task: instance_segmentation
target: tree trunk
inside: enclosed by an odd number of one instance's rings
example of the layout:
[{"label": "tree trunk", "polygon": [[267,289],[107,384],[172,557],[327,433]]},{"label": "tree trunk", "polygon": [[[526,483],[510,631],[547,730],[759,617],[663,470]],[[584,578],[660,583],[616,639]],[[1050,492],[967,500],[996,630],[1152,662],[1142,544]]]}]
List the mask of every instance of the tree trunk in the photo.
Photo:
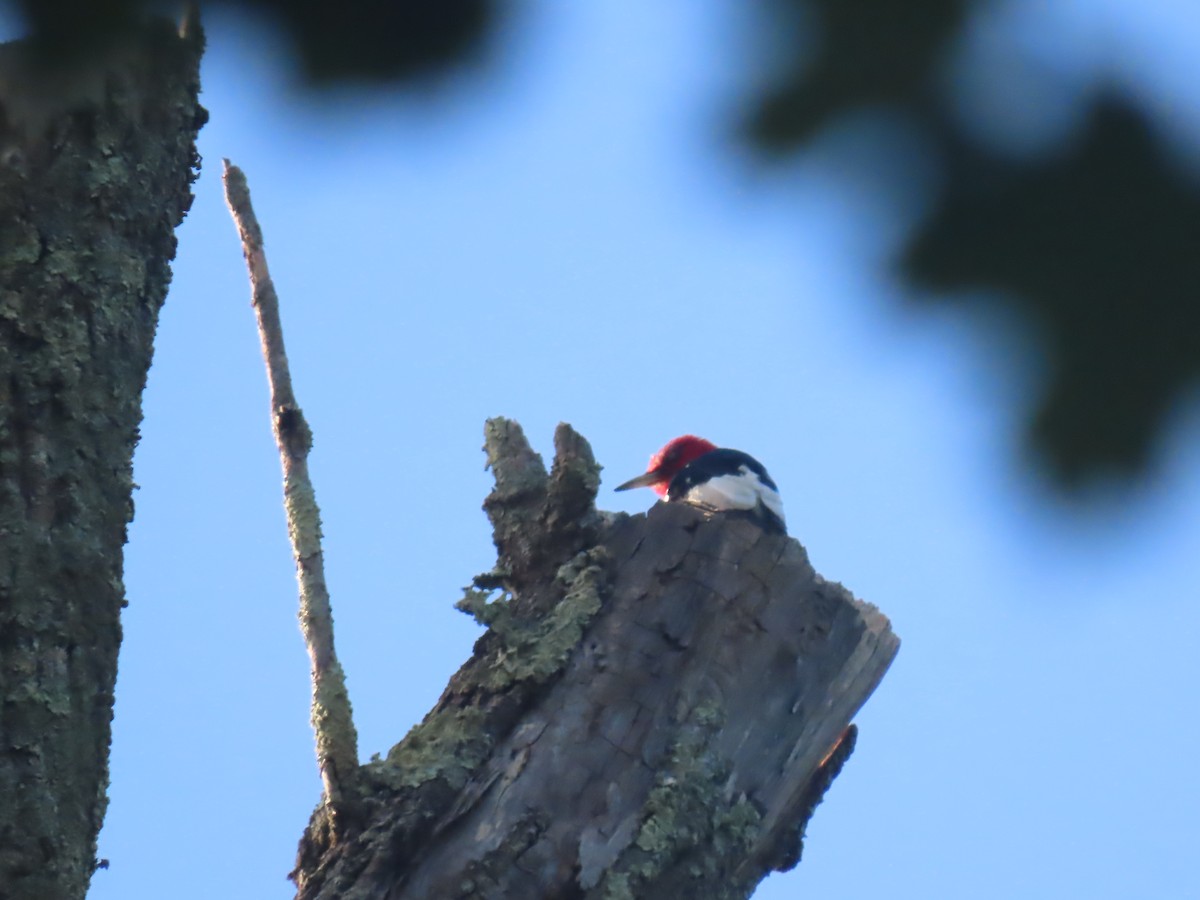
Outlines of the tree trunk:
[{"label": "tree trunk", "polygon": [[159,310],[166,294],[176,243],[173,233],[189,206],[196,164],[195,135],[205,116],[197,101],[202,38],[192,22],[184,33],[161,21],[117,38],[100,55],[66,69],[48,64],[20,42],[0,47],[0,699],[0,895],[11,900],[83,898],[95,865],[96,837],[105,813],[113,695],[123,605],[122,550],[132,510],[131,462]]},{"label": "tree trunk", "polygon": [[500,557],[495,571],[479,577],[459,605],[489,627],[432,712],[388,756],[361,768],[365,794],[352,818],[319,807],[302,841],[295,877],[301,900],[371,898],[745,898],[770,870],[791,868],[798,860],[805,823],[854,745],[852,718],[882,677],[900,643],[880,612],[814,572],[801,545],[734,514],[709,514],[684,504],[661,504],[639,517],[598,513],[593,506],[600,473],[586,442],[565,425],[556,433],[556,460],[549,476],[514,422],[489,421],[486,447],[497,485],[486,503]]}]

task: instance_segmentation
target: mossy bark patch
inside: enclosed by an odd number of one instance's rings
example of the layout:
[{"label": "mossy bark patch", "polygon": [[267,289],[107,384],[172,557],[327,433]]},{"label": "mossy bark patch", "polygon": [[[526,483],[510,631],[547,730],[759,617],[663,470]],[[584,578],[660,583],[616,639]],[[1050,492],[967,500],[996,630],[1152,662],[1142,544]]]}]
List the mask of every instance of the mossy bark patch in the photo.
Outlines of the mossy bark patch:
[{"label": "mossy bark patch", "polygon": [[132,458],[158,314],[166,295],[175,248],[174,230],[189,206],[197,164],[195,136],[206,115],[197,102],[201,39],[195,31],[185,37],[169,22],[157,22],[120,40],[105,54],[69,71],[41,69],[21,43],[0,46],[0,310],[0,671],[0,891],[13,900],[83,897],[94,870],[96,841],[107,803],[109,741],[124,595],[121,554],[132,512]]}]

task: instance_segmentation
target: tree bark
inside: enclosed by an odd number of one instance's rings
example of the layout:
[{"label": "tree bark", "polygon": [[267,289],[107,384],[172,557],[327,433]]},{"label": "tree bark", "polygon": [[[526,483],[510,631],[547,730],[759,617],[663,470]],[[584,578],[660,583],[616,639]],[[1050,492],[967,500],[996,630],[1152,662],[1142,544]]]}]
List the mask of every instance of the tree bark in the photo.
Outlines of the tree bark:
[{"label": "tree bark", "polygon": [[206,115],[197,102],[202,38],[194,21],[181,31],[163,21],[117,37],[98,55],[68,70],[47,68],[29,47],[18,42],[0,47],[0,698],[0,895],[13,900],[83,898],[94,870],[96,839],[107,805],[108,755],[122,606],[122,549],[132,512],[132,453],[137,440],[143,389],[176,244],[173,232],[188,208],[198,160],[194,138]]},{"label": "tree bark", "polygon": [[645,516],[612,515],[594,510],[599,471],[586,442],[566,425],[558,427],[554,468],[548,476],[515,422],[489,420],[485,447],[497,484],[486,503],[499,554],[496,570],[478,577],[459,605],[489,627],[434,709],[384,758],[362,767],[362,818],[349,829],[333,829],[328,810],[319,807],[302,841],[295,878],[301,900],[371,898],[744,898],[771,871],[797,863],[806,821],[854,745],[852,718],[882,677],[899,646],[884,615],[814,572],[801,545],[734,514],[709,514],[684,504],[658,504]]}]

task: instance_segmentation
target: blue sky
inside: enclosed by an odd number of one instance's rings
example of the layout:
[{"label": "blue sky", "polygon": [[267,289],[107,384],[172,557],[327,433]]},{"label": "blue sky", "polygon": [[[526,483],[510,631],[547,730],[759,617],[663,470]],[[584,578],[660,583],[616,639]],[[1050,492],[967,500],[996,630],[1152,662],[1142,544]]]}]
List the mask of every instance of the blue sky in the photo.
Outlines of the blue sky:
[{"label": "blue sky", "polygon": [[[291,88],[270,33],[228,18],[212,18],[202,97],[213,117],[200,138],[205,162],[162,319],[136,463],[137,511],[126,558],[128,599],[114,732],[111,801],[92,898],[287,898],[296,842],[320,791],[308,722],[309,689],[263,374],[240,250],[220,192],[221,156],[247,171],[279,291],[296,389],[317,438],[311,465],[323,514],[339,651],[347,671],[364,755],[385,751],[427,712],[479,632],[451,603],[494,556],[480,503],[491,486],[480,449],[486,416],[514,416],[548,459],[554,424],[568,420],[589,439],[606,470],[600,503],[609,509],[644,510],[650,493],[612,494],[668,438],[691,431],[758,456],[782,488],[790,526],[821,572],[883,608],[904,641],[897,663],[859,717],[859,747],[811,824],[802,865],[764,883],[755,897],[1200,898],[1194,855],[1200,832],[1200,727],[1194,715],[1200,604],[1200,413],[1183,410],[1150,486],[1078,509],[1052,500],[1023,464],[1013,428],[1027,383],[1006,378],[1008,362],[1032,353],[1003,329],[910,305],[877,268],[919,209],[916,190],[885,189],[871,153],[850,154],[836,133],[787,170],[765,174],[727,136],[744,78],[737,69],[746,36],[726,4],[537,3],[516,22],[490,66],[423,97],[334,93],[314,101]],[[1085,68],[1111,67],[1171,114],[1168,129],[1192,153],[1200,107],[1185,46],[1200,30],[1183,4],[1162,4],[1158,19],[1130,18],[1113,2],[1063,5],[1060,15],[1089,21],[1088,39],[1064,52]],[[1018,37],[1054,33],[1019,17]]]}]

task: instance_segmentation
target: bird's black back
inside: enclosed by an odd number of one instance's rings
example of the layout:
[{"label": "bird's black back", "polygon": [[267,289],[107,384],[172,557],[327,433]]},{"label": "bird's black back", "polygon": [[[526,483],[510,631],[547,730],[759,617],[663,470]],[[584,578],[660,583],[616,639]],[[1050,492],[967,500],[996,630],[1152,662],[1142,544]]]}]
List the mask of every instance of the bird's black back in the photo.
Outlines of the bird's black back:
[{"label": "bird's black back", "polygon": [[[719,448],[698,457],[677,473],[671,481],[666,496],[668,501],[685,497],[692,488],[720,476],[739,474],[744,467],[755,474],[763,484],[775,492],[779,490],[763,465],[747,453],[735,449]],[[782,520],[771,510],[760,503],[757,510],[748,510],[767,530],[786,534],[786,528]]]}]

